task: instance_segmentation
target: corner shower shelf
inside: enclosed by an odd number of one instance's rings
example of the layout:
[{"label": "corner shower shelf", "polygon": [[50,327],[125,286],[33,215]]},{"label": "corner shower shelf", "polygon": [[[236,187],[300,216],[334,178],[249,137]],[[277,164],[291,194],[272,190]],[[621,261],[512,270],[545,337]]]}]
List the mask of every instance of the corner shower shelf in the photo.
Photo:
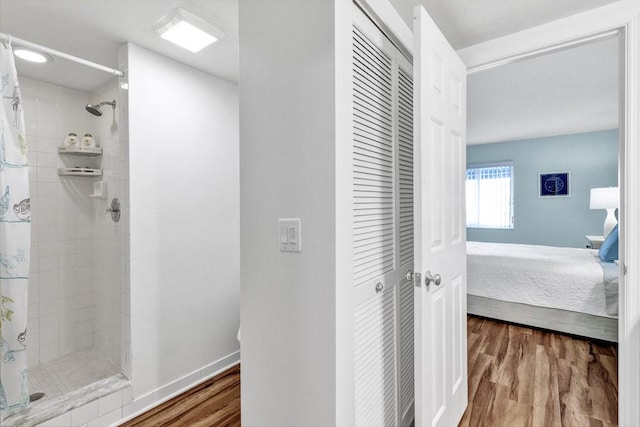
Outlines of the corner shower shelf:
[{"label": "corner shower shelf", "polygon": [[102,148],[94,147],[95,148],[81,147],[58,147],[58,153],[61,154],[88,156],[92,157],[99,156],[103,154]]},{"label": "corner shower shelf", "polygon": [[58,176],[87,176],[91,177],[96,176],[102,176],[102,169],[98,169],[88,168],[76,167],[78,168],[58,168]]}]

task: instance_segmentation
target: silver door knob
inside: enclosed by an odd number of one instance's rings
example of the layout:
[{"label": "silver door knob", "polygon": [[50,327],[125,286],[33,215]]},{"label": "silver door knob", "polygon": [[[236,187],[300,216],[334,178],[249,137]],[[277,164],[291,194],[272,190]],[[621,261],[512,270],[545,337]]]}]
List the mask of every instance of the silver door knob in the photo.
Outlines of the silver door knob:
[{"label": "silver door knob", "polygon": [[434,283],[438,287],[441,283],[441,275],[439,274],[431,275],[430,271],[425,272],[425,283],[427,287],[432,283]]},{"label": "silver door knob", "polygon": [[414,279],[414,272],[412,270],[408,270],[405,274],[405,277],[407,281],[413,281]]}]

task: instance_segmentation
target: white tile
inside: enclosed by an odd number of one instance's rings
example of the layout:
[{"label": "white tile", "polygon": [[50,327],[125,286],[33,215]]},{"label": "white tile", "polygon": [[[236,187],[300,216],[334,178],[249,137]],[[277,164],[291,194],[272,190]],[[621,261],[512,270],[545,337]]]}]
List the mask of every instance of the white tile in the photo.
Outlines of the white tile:
[{"label": "white tile", "polygon": [[73,268],[71,269],[61,269],[59,272],[59,282],[64,284],[69,283],[76,283],[78,282],[77,275],[77,269]]},{"label": "white tile", "polygon": [[[38,196],[37,200],[34,200],[37,207],[37,213],[48,213],[57,214],[58,206],[58,201],[55,193],[51,193],[43,196]],[[43,182],[39,184],[39,188],[41,186],[45,186],[52,183]],[[46,226],[57,226],[57,223]],[[44,226],[46,225],[42,223],[39,225]]]},{"label": "white tile", "polygon": [[44,272],[55,271],[59,269],[59,256],[51,256],[43,257],[41,256],[38,261],[39,263],[39,272]]},{"label": "white tile", "polygon": [[61,255],[59,258],[59,266],[61,270],[66,269],[73,268],[77,266],[77,258],[76,254],[70,254],[66,255]]},{"label": "white tile", "polygon": [[58,287],[56,286],[40,286],[39,293],[39,297],[41,302],[43,303],[47,303],[56,299],[57,299],[58,295]]},{"label": "white tile", "polygon": [[123,411],[122,406],[108,413],[103,415],[96,419],[88,423],[88,427],[102,427],[114,425],[120,421],[123,417]]},{"label": "white tile", "polygon": [[80,350],[85,350],[92,349],[94,346],[94,337],[93,333],[88,335],[82,336],[78,338],[78,346]]},{"label": "white tile", "polygon": [[42,272],[38,274],[39,278],[39,284],[41,287],[44,286],[57,286],[59,283],[59,272],[53,271],[55,272]]},{"label": "white tile", "polygon": [[122,409],[122,397],[123,395],[122,390],[119,390],[98,400],[98,412],[100,416],[104,415],[117,409]]},{"label": "white tile", "polygon": [[[59,246],[58,242],[42,242],[37,245],[38,254],[43,257],[50,256],[57,256],[59,253]],[[32,258],[35,254],[32,252]],[[32,251],[34,247],[32,244]]]},{"label": "white tile", "polygon": [[58,155],[54,153],[50,153],[40,152],[38,156],[38,162],[37,164],[39,168],[45,167],[50,168],[58,168]]},{"label": "white tile", "polygon": [[78,311],[78,321],[81,322],[95,319],[95,311],[93,306],[89,306],[87,307],[79,308]]},{"label": "white tile", "polygon": [[126,388],[122,389],[122,401],[124,407],[126,405],[133,401],[133,391],[131,386],[127,386]]},{"label": "white tile", "polygon": [[77,306],[79,309],[83,309],[89,307],[93,307],[95,304],[95,294],[93,293],[86,293],[88,294],[83,294],[78,296],[77,301]]},{"label": "white tile", "polygon": [[58,182],[59,178],[57,171],[57,168],[53,167],[38,167],[38,181],[43,182],[55,183]]},{"label": "white tile", "polygon": [[98,417],[98,401],[94,401],[76,409],[71,412],[71,420],[72,424],[78,426],[90,422]]},{"label": "white tile", "polygon": [[72,422],[71,417],[71,411],[61,415],[57,417],[38,425],[41,427],[70,427]]},{"label": "white tile", "polygon": [[60,328],[57,316],[50,316],[42,319],[40,327],[41,342],[43,346],[52,345],[56,345],[59,341],[59,334]]},{"label": "white tile", "polygon": [[59,251],[60,255],[70,254],[74,254],[78,252],[78,249],[79,241],[73,240],[67,240],[65,241],[60,241],[59,244]]},{"label": "white tile", "polygon": [[40,361],[43,362],[47,362],[52,360],[60,356],[59,348],[59,344],[55,344],[53,345],[45,346],[41,346],[40,351]]},{"label": "white tile", "polygon": [[57,227],[38,227],[39,241],[42,242],[47,242],[58,241],[58,231]]}]

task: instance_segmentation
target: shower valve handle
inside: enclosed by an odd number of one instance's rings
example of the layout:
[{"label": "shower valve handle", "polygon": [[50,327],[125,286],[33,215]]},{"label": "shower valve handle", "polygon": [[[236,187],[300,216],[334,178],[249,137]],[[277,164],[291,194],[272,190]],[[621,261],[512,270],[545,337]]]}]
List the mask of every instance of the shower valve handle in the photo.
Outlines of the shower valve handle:
[{"label": "shower valve handle", "polygon": [[114,198],[111,202],[110,207],[107,208],[105,213],[110,213],[113,221],[118,222],[121,216],[120,203],[118,198]]}]

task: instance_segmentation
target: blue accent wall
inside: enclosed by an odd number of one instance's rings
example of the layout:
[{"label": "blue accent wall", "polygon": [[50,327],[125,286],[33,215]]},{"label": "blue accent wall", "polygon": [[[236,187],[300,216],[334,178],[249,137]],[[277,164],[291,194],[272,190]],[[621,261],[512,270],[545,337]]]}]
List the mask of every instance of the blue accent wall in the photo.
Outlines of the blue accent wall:
[{"label": "blue accent wall", "polygon": [[[601,235],[606,212],[602,210],[589,210],[590,188],[618,186],[618,129],[490,144],[472,145],[467,147],[467,165],[512,160],[514,165],[514,203],[515,215],[514,230],[467,228],[467,240],[478,241],[534,244],[553,246],[584,247],[586,243],[584,235]],[[571,197],[538,198],[538,173],[570,171]]]}]

